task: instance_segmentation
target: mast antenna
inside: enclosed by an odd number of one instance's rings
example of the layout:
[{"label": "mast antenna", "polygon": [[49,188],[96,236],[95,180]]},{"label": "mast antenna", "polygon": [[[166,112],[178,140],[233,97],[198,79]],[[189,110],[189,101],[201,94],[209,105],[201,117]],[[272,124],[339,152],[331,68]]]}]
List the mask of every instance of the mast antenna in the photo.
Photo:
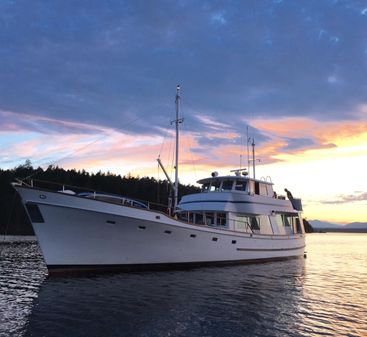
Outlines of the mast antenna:
[{"label": "mast antenna", "polygon": [[253,176],[254,180],[256,178],[255,173],[255,165],[256,167],[255,158],[255,141],[253,137],[252,139],[252,154],[253,170]]},{"label": "mast antenna", "polygon": [[[254,180],[256,178],[256,174],[255,169],[256,165],[255,150],[255,140],[253,135],[253,137],[249,137],[249,129],[247,125],[247,147],[248,165],[248,172],[250,172],[250,163],[252,162],[253,178]],[[250,142],[251,143],[252,151],[252,159],[250,159],[249,146]]]}]

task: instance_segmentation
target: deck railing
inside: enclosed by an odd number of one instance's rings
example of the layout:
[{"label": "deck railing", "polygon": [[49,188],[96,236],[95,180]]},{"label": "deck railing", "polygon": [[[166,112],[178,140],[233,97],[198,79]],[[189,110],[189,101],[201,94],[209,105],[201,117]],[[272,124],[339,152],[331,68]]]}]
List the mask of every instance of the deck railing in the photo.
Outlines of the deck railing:
[{"label": "deck railing", "polygon": [[[124,203],[115,201],[109,200],[101,200],[103,201],[116,204],[133,207],[140,208],[142,207],[136,206],[130,201],[135,201],[138,203],[144,204],[149,210],[154,210],[162,212],[169,214],[168,205],[164,204],[131,197],[127,195],[121,195],[104,191],[100,191],[95,189],[68,184],[48,181],[44,180],[37,179],[19,180],[18,178],[17,182],[22,185],[28,187],[35,188],[39,188],[43,190],[55,192],[64,192],[70,191],[74,193],[76,197],[86,197],[85,193],[93,193],[93,199],[98,199],[98,195],[103,195],[124,199],[127,201]],[[87,196],[90,198],[92,196]]]}]

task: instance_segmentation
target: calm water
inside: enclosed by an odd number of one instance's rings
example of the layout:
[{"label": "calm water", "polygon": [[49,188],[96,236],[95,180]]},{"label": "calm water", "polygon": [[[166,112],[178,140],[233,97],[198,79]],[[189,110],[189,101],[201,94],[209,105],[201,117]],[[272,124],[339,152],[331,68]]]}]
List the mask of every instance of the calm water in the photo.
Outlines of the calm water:
[{"label": "calm water", "polygon": [[63,336],[67,337],[90,336],[168,336],[363,336],[367,336],[367,234],[312,234],[307,237],[308,258],[282,262],[221,268],[209,268],[184,271],[106,275],[93,277],[45,278],[46,272],[37,244],[33,242],[0,244],[0,336]]}]

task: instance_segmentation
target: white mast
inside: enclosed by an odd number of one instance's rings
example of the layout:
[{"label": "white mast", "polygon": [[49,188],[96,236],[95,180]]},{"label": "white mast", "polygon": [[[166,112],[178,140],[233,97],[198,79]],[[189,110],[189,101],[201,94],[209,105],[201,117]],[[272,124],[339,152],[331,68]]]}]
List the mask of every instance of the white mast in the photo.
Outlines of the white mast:
[{"label": "white mast", "polygon": [[178,179],[179,149],[179,123],[183,123],[183,118],[179,118],[180,102],[180,97],[179,93],[180,89],[180,85],[177,85],[176,90],[176,97],[175,101],[176,105],[176,120],[172,122],[174,122],[176,126],[176,145],[175,166],[175,178],[174,199],[174,210],[176,210],[178,202]]}]

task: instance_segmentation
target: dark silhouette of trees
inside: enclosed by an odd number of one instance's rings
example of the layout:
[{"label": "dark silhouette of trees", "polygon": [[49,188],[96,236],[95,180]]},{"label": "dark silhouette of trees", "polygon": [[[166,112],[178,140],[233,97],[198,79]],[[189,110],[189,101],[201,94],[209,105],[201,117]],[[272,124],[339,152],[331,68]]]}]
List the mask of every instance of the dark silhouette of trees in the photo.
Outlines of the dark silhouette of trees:
[{"label": "dark silhouette of trees", "polygon": [[314,233],[314,230],[312,226],[307,220],[308,219],[303,219],[303,222],[306,234],[307,233]]}]

